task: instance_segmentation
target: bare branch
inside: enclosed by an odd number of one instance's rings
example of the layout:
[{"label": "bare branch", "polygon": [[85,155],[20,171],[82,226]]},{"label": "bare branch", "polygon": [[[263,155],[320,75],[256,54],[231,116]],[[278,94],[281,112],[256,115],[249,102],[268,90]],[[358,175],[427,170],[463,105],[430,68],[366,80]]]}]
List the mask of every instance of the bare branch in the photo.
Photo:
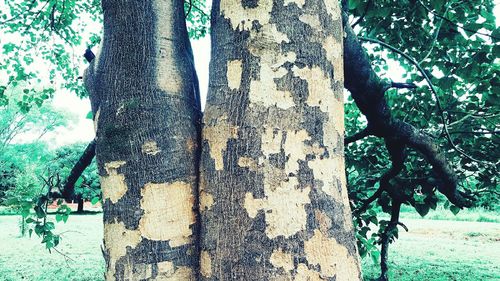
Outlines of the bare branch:
[{"label": "bare branch", "polygon": [[354,135],[347,137],[344,140],[344,145],[347,145],[353,142],[355,142],[368,136],[371,135],[371,131],[368,127],[359,132],[354,134]]},{"label": "bare branch", "polygon": [[87,147],[78,161],[74,166],[71,171],[64,185],[62,192],[63,198],[70,198],[74,196],[74,192],[75,184],[84,171],[91,163],[95,155],[95,151],[96,143],[95,139],[89,143]]}]

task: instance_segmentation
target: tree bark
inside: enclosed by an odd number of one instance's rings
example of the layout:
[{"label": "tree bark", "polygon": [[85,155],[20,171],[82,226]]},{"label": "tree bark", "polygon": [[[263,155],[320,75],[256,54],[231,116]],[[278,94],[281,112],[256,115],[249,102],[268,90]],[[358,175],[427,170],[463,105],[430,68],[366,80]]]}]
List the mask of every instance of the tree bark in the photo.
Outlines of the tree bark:
[{"label": "tree bark", "polygon": [[344,171],[343,77],[342,22],[337,1],[310,0],[262,1],[215,0],[212,6],[212,55],[208,99],[204,117],[203,142],[200,182],[201,240],[201,280],[361,280],[360,268],[353,231]]},{"label": "tree bark", "polygon": [[84,201],[82,197],[80,195],[77,199],[77,209],[76,213],[83,213],[84,211]]},{"label": "tree bark", "polygon": [[183,0],[155,0],[147,1],[125,0],[102,0],[104,16],[104,34],[100,54],[92,62],[85,74],[85,83],[90,95],[96,130],[96,155],[103,194],[104,228],[104,254],[106,262],[106,280],[196,280],[199,256],[197,246],[198,221],[196,212],[198,172],[200,117],[198,85],[184,18]]}]

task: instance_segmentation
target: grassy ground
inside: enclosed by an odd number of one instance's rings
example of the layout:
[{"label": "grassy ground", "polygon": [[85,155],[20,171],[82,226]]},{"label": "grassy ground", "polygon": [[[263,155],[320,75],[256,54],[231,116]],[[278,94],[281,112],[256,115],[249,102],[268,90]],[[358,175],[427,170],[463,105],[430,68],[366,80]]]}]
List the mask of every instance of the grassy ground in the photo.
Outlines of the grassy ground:
[{"label": "grassy ground", "polygon": [[[400,239],[391,247],[391,276],[394,281],[446,281],[450,280],[471,281],[491,281],[500,280],[500,224],[496,223],[413,219],[403,219],[411,231],[407,233],[400,232]],[[102,280],[104,267],[100,248],[102,237],[101,215],[72,215],[67,224],[58,224],[56,229],[64,234],[59,250],[73,260],[67,260],[63,255],[56,253],[49,254],[36,238],[19,238],[18,216],[0,216],[0,280],[16,281],[21,280],[54,280],[95,281]],[[378,267],[369,258],[363,261],[365,280],[371,280],[378,275]]]}]

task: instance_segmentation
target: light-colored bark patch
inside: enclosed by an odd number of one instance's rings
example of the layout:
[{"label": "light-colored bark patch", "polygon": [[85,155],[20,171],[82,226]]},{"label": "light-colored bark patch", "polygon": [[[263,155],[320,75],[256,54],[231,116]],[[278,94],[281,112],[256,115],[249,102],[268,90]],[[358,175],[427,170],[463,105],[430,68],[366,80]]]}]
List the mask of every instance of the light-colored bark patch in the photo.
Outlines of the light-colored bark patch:
[{"label": "light-colored bark patch", "polygon": [[261,64],[260,73],[260,80],[252,80],[250,83],[250,87],[249,98],[251,103],[266,107],[276,106],[277,107],[285,110],[295,105],[291,92],[278,90],[277,89],[274,79],[283,77],[287,73],[286,69],[280,68],[274,70],[267,65]]},{"label": "light-colored bark patch", "polygon": [[294,176],[285,181],[281,181],[278,186],[272,186],[264,182],[265,198],[261,199],[255,199],[251,193],[246,194],[244,202],[244,206],[250,218],[255,218],[259,210],[265,210],[266,234],[271,239],[281,235],[289,237],[304,229],[306,225],[307,215],[305,209],[305,205],[310,203],[309,193],[311,189],[309,187],[302,189],[298,189],[298,181]]},{"label": "light-colored bark patch", "polygon": [[208,125],[204,127],[203,132],[203,138],[208,141],[209,146],[209,150],[211,157],[215,162],[215,170],[223,170],[224,166],[223,157],[223,153],[227,147],[227,143],[229,139],[236,139],[238,136],[238,126],[231,125],[228,121],[227,114],[218,119],[218,123],[214,125]]},{"label": "light-colored bark patch", "polygon": [[113,203],[117,203],[119,199],[121,199],[126,192],[127,192],[128,188],[126,184],[125,177],[123,174],[118,173],[118,169],[127,163],[124,161],[113,161],[105,164],[105,169],[107,173],[107,176],[100,176],[101,186],[104,200],[109,199]]},{"label": "light-colored bark patch", "polygon": [[324,213],[319,210],[315,209],[314,214],[317,223],[318,223],[320,231],[326,234],[331,227],[332,225],[332,220]]},{"label": "light-colored bark patch", "polygon": [[279,153],[281,149],[281,143],[283,135],[282,131],[280,130],[276,130],[276,131],[272,128],[265,128],[263,133],[261,135],[261,149],[264,155],[268,155],[272,154]]},{"label": "light-colored bark patch", "polygon": [[307,81],[308,85],[308,95],[307,104],[311,106],[316,106],[320,107],[321,111],[326,112],[330,112],[331,100],[336,100],[335,94],[332,87],[331,80],[327,76],[322,69],[316,66],[311,68],[307,67],[301,68],[294,66],[292,70],[295,76]]},{"label": "light-colored bark patch", "polygon": [[332,110],[328,114],[328,119],[324,122],[323,127],[323,142],[330,150],[338,147],[339,138],[343,138],[345,129],[344,122],[344,111],[343,113],[344,108],[342,102],[336,101],[331,103]]},{"label": "light-colored bark patch", "polygon": [[286,253],[280,249],[273,251],[270,257],[270,263],[276,268],[282,268],[286,271],[290,271],[294,269],[293,258],[292,254]]},{"label": "light-colored bark patch", "polygon": [[201,251],[200,260],[200,272],[202,276],[208,278],[212,276],[212,270],[211,259],[210,254],[206,251]]},{"label": "light-colored bark patch", "polygon": [[158,148],[157,143],[156,141],[148,141],[144,143],[141,148],[142,152],[142,153],[150,155],[155,155],[162,151]]},{"label": "light-colored bark patch", "polygon": [[166,183],[147,183],[141,190],[141,194],[142,198],[140,202],[141,207],[144,212],[139,223],[139,228],[143,236],[151,240],[162,241],[169,241],[170,247],[176,247],[190,243],[192,232],[190,226],[195,223],[195,215],[193,211],[194,199],[190,184],[183,182],[175,182],[170,184]]},{"label": "light-colored bark patch", "polygon": [[214,203],[214,199],[212,195],[202,190],[201,192],[200,190],[200,211],[205,211],[210,209]]},{"label": "light-colored bark patch", "polygon": [[241,83],[242,75],[242,61],[240,60],[231,60],[227,62],[227,75],[228,87],[233,90],[235,90],[239,89]]},{"label": "light-colored bark patch", "polygon": [[332,20],[339,20],[340,18],[340,8],[339,1],[331,1],[327,0],[325,1],[324,1],[326,8],[327,11],[330,15]]},{"label": "light-colored bark patch", "polygon": [[153,280],[162,281],[195,281],[195,275],[192,268],[185,266],[181,266],[175,267],[173,263],[169,261],[165,261],[157,264],[158,266],[158,276]]},{"label": "light-colored bark patch", "polygon": [[304,243],[304,250],[306,255],[307,261],[311,264],[320,266],[322,276],[331,277],[336,277],[336,280],[351,281],[359,281],[358,277],[360,270],[356,259],[350,255],[346,247],[340,244],[333,238],[329,238],[320,231],[316,229],[313,236]]},{"label": "light-colored bark patch", "polygon": [[[133,249],[141,240],[141,235],[139,231],[135,230],[130,230],[126,228],[123,222],[116,223],[104,223],[104,234],[105,248],[109,254],[109,267],[106,271],[106,280],[115,280],[114,276],[116,271],[116,262],[122,257],[126,255],[127,249],[129,247]],[[131,268],[124,270],[128,270],[132,271]],[[133,265],[128,265],[130,268]]]},{"label": "light-colored bark patch", "polygon": [[315,30],[321,30],[320,24],[321,25],[319,17],[317,14],[303,14],[299,16],[299,20],[307,24],[312,27],[315,27]]},{"label": "light-colored bark patch", "polygon": [[[260,67],[259,78],[256,80],[250,80],[250,86],[249,97],[251,104],[255,104],[266,107],[276,106],[277,107],[285,110],[295,106],[292,94],[288,91],[278,90],[275,80],[281,78],[289,72],[282,66],[287,62],[294,62],[296,59],[296,54],[292,52],[282,54],[273,50],[269,50],[265,48],[266,44],[270,44],[263,40],[256,40],[249,48],[250,52],[255,55],[260,57]],[[278,42],[274,44],[279,48]]]},{"label": "light-colored bark patch", "polygon": [[326,52],[327,56],[327,60],[331,62],[334,68],[334,79],[342,84],[343,84],[344,80],[343,69],[343,50],[342,41],[337,39],[332,36],[327,36],[321,45]]},{"label": "light-colored bark patch", "polygon": [[342,100],[338,100],[332,87],[331,81],[319,67],[307,68],[309,67],[302,68],[294,67],[292,70],[296,76],[307,81],[308,85],[308,94],[307,103],[311,106],[316,106],[320,108],[320,110],[328,114],[328,119],[323,124],[323,136],[324,144],[330,148],[336,148],[338,144],[338,134],[343,135],[344,129],[344,109]]},{"label": "light-colored bark patch", "polygon": [[[178,57],[175,52],[178,42],[174,42],[174,20],[164,21],[160,24],[156,24],[156,55],[157,63],[156,76],[158,87],[162,90],[170,94],[178,94],[181,92],[183,85],[183,78],[177,64]],[[154,8],[157,18],[162,19],[173,19],[175,10],[172,1],[154,1]]]},{"label": "light-colored bark patch", "polygon": [[[324,281],[325,279],[320,276],[319,272],[309,269],[306,264],[300,263],[297,267],[297,273],[295,276],[294,281]],[[343,279],[336,279],[340,281]]]},{"label": "light-colored bark patch", "polygon": [[257,171],[258,167],[258,165],[257,161],[249,157],[240,157],[238,160],[238,166],[245,168],[247,168],[251,171]]},{"label": "light-colored bark patch", "polygon": [[93,120],[94,128],[94,132],[97,132],[98,126],[98,122],[100,115],[101,109],[99,106],[96,112]]},{"label": "light-colored bark patch", "polygon": [[285,156],[289,157],[285,165],[285,171],[288,175],[288,173],[296,173],[299,169],[299,160],[305,160],[307,151],[304,141],[310,140],[310,137],[306,130],[299,130],[297,131],[287,131],[286,138],[284,145]]},{"label": "light-colored bark patch", "polygon": [[342,202],[342,195],[339,191],[336,180],[335,176],[345,172],[341,170],[343,166],[344,168],[343,162],[344,160],[342,156],[338,155],[331,155],[322,159],[318,158],[308,161],[308,166],[313,171],[314,179],[322,182],[322,190],[327,194],[333,197],[337,202]]},{"label": "light-colored bark patch", "polygon": [[258,5],[254,8],[244,8],[241,1],[223,0],[220,3],[220,12],[225,18],[230,20],[231,25],[234,30],[238,30],[242,31],[251,29],[253,21],[258,21],[262,26],[268,23],[270,19],[270,14],[272,9],[273,1],[259,1]]}]

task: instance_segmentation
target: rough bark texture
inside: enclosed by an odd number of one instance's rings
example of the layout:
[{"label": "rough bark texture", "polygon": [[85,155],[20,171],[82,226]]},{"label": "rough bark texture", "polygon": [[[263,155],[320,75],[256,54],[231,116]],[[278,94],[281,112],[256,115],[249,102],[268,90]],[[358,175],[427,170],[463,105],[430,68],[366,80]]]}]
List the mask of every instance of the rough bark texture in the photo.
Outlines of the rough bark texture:
[{"label": "rough bark texture", "polygon": [[336,1],[311,0],[255,1],[222,0],[213,2],[212,21],[212,56],[208,99],[204,117],[203,146],[200,186],[200,208],[202,220],[201,280],[330,280],[345,281],[361,279],[345,181],[343,146],[344,133],[343,116],[343,78],[342,33],[340,9]]},{"label": "rough bark texture", "polygon": [[100,55],[93,60],[85,75],[86,86],[90,94],[96,127],[96,153],[104,201],[104,253],[106,261],[106,280],[196,280],[199,256],[196,244],[198,228],[196,210],[200,114],[198,87],[191,50],[184,19],[183,0],[156,1],[116,0],[103,0],[104,22],[104,34]]}]

